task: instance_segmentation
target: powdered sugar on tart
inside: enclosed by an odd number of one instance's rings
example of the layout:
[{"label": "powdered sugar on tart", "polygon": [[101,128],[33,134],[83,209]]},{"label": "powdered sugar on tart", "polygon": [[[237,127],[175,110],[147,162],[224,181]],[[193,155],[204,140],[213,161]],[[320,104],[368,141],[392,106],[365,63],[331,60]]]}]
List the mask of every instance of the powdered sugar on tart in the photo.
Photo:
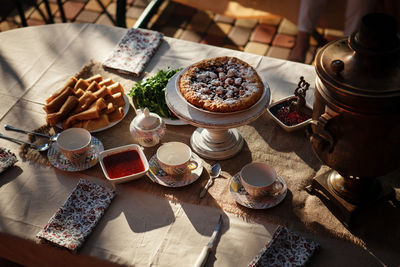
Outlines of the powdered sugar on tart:
[{"label": "powdered sugar on tart", "polygon": [[247,109],[257,102],[263,94],[264,86],[262,81],[254,68],[247,63],[235,57],[218,57],[216,58],[206,59],[192,65],[181,75],[179,82],[179,89],[184,98],[193,105],[213,112],[233,112]]}]

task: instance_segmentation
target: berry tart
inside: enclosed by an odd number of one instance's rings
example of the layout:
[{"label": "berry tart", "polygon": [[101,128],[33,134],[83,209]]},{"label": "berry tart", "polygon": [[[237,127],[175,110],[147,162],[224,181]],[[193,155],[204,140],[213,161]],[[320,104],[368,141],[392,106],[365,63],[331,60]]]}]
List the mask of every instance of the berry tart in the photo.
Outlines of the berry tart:
[{"label": "berry tart", "polygon": [[194,64],[189,67],[182,73],[178,82],[179,90],[183,97],[191,104],[206,111],[226,113],[246,110],[257,102],[262,96],[264,89],[264,84],[254,68],[247,63],[237,58],[225,56],[207,59],[201,61]]}]

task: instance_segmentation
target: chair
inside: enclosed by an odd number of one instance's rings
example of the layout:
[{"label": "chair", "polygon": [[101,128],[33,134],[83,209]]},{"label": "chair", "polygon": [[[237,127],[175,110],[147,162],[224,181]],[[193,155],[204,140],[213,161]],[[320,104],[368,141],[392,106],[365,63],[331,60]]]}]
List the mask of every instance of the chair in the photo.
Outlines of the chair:
[{"label": "chair", "polygon": [[[50,8],[49,1],[47,0],[42,0],[43,4],[44,3],[47,15],[47,17],[39,7],[39,3],[38,5],[37,1],[33,1],[33,4],[35,8],[39,13],[43,19],[46,23],[47,24],[54,23],[54,17],[52,13]],[[24,27],[28,26],[23,7],[22,2],[21,0],[15,0],[16,7],[21,20],[21,22]],[[62,21],[66,23],[66,19],[63,7],[62,2],[61,0],[57,0],[57,2],[59,9]]]},{"label": "chair", "polygon": [[[116,12],[116,16],[115,18],[108,12],[106,8],[100,0],[96,0],[104,12],[115,26],[123,27],[126,28],[126,0],[117,0]],[[140,28],[144,28],[150,20],[152,16],[156,13],[158,9],[164,0],[152,0],[145,9],[133,27]],[[43,19],[47,24],[54,23],[54,17],[51,11],[50,6],[48,0],[41,0],[41,2],[36,1],[32,1],[32,4],[39,13]],[[24,10],[22,4],[23,0],[15,0],[16,7],[21,20],[21,22],[24,27],[28,26]],[[67,22],[63,6],[62,0],[57,0],[57,4],[62,22]],[[39,3],[44,3],[47,15],[39,8]]]}]

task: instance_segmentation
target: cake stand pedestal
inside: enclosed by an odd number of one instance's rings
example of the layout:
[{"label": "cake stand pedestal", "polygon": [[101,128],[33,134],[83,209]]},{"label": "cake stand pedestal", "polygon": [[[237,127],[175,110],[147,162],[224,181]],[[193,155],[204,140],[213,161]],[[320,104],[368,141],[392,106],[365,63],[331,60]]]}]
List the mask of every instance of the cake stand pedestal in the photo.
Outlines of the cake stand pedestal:
[{"label": "cake stand pedestal", "polygon": [[170,79],[166,88],[166,103],[171,110],[177,117],[191,125],[198,127],[191,136],[190,142],[193,150],[199,155],[208,159],[221,160],[233,157],[243,148],[244,141],[239,131],[235,128],[249,123],[253,121],[263,114],[270,101],[270,90],[268,84],[264,81],[264,92],[260,100],[248,109],[243,111],[230,113],[222,113],[210,112],[193,106],[186,101],[177,89],[177,79],[181,73],[178,73]]},{"label": "cake stand pedestal", "polygon": [[237,129],[211,129],[199,128],[194,131],[191,137],[191,145],[194,151],[199,154],[206,158],[211,159],[226,159],[232,157],[236,154],[242,149],[244,142],[242,137]]}]

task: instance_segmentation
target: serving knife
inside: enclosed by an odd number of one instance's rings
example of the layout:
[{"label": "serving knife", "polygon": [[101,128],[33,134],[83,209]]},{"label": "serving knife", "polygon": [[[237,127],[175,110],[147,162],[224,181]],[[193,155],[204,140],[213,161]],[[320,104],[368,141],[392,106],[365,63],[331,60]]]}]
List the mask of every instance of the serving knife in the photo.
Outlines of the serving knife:
[{"label": "serving knife", "polygon": [[195,265],[194,263],[194,267],[203,267],[206,262],[210,251],[214,248],[215,242],[215,241],[217,238],[218,234],[220,231],[222,223],[222,215],[220,215],[218,223],[207,245],[203,248],[201,253],[197,259]]}]

